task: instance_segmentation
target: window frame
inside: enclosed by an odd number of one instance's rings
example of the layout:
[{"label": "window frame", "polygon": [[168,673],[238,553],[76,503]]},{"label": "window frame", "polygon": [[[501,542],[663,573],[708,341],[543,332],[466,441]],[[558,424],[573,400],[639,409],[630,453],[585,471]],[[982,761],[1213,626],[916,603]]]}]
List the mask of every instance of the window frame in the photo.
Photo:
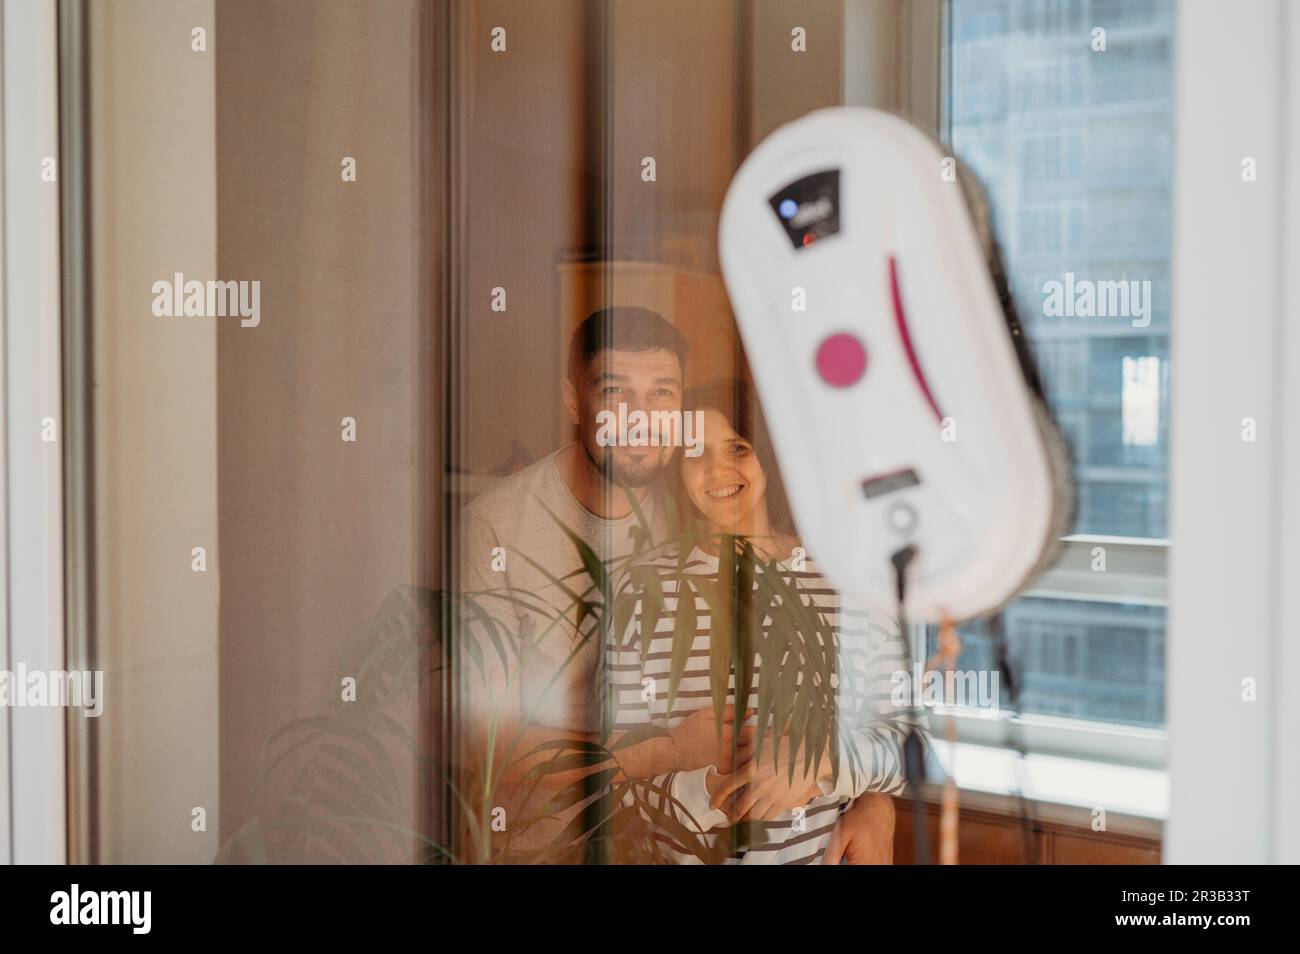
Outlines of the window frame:
[{"label": "window frame", "polygon": [[[0,278],[0,375],[0,415],[5,427],[0,470],[5,505],[0,518],[3,596],[0,600],[0,669],[66,670],[64,627],[63,475],[69,435],[63,397],[60,191],[66,178],[60,153],[58,19],[54,3],[28,4],[5,1],[0,11],[3,131],[3,245]],[[0,708],[0,825],[0,863],[63,864],[67,859],[65,710],[57,708],[4,708]],[[59,184],[39,181],[43,158],[54,157]],[[43,418],[54,418],[56,440],[52,447],[42,443]]]},{"label": "window frame", "polygon": [[[938,705],[928,711],[932,712],[931,728],[937,735],[945,718],[953,717],[959,742],[1009,748],[1020,742],[1027,752],[1150,769],[1166,768],[1170,740],[1167,729],[1136,726],[1056,716],[1014,713],[1007,709],[991,711],[971,707]],[[1135,538],[1089,534],[1077,534],[1064,537],[1061,557],[1018,597],[1099,602],[1120,605],[1158,606],[1166,610],[1168,540]],[[925,624],[909,626],[909,643],[913,659],[925,660],[927,652]],[[1105,547],[1106,572],[1091,571],[1095,547]]]},{"label": "window frame", "polygon": [[[935,706],[932,710],[931,727],[937,738],[947,717],[952,717],[958,742],[1002,748],[1022,747],[1025,752],[1146,769],[1166,770],[1170,751],[1168,728],[1151,728],[1064,717],[982,710],[957,706]],[[1062,538],[1063,548],[1059,557],[1019,598],[1038,598],[1162,607],[1166,612],[1166,634],[1168,630],[1168,539],[1091,534],[1072,534]],[[937,133],[945,144],[951,143],[953,0],[943,0],[937,30],[926,35],[912,34],[913,43],[932,44],[930,56],[937,58],[938,98],[935,111]],[[926,659],[926,626],[918,624],[909,627],[908,639],[914,660]],[[1106,572],[1094,572],[1091,567],[1095,547],[1106,549]]]}]

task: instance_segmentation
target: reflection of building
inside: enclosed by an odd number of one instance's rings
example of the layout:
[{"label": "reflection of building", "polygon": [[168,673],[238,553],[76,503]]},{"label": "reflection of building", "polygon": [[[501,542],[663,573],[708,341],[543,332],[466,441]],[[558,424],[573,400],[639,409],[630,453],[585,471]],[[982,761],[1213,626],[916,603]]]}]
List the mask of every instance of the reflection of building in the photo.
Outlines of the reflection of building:
[{"label": "reflection of building", "polygon": [[[982,177],[991,195],[1017,301],[1040,360],[1053,403],[1076,452],[1080,494],[1078,532],[1147,537],[1165,536],[1172,127],[1172,6],[1165,0],[1120,3],[1115,0],[954,0],[950,114],[953,149]],[[1149,281],[1153,303],[1148,316],[1044,318],[1044,283],[1065,280],[1068,273],[1088,281]],[[1093,28],[1105,28],[1106,52],[1092,52]],[[1135,419],[1154,420],[1155,427],[1135,426]]]},{"label": "reflection of building", "polygon": [[[989,191],[1015,297],[1040,362],[1050,398],[1075,452],[1079,494],[1077,532],[1136,537],[1165,537],[1169,374],[1169,287],[1172,184],[1173,7],[1170,0],[952,0],[949,119],[952,147],[979,175]],[[1023,707],[1028,711],[1149,725],[1163,723],[1163,609],[1138,606],[1025,598],[1005,613],[1011,645],[1024,667]],[[1149,312],[1112,316],[1045,317],[1044,285],[1069,276],[1090,282],[1150,282]],[[987,640],[977,628],[968,629],[961,668],[994,666]]]},{"label": "reflection of building", "polygon": [[[1093,720],[1153,726],[1164,724],[1164,637],[1165,615],[1163,608],[1025,597],[1004,612],[1011,653],[1022,676],[1020,707],[1027,712]],[[998,666],[986,623],[962,626],[963,651],[958,669],[993,672]],[[932,633],[930,651],[935,647]]]}]

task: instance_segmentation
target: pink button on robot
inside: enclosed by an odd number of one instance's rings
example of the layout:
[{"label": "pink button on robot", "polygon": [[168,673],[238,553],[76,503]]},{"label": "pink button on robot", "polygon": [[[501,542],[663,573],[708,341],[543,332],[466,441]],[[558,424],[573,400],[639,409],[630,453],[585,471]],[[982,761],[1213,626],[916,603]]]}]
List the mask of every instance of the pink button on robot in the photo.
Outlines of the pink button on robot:
[{"label": "pink button on robot", "polygon": [[854,385],[865,373],[867,362],[867,355],[865,347],[855,335],[848,333],[837,333],[826,338],[819,346],[816,355],[816,365],[818,372],[824,381],[834,387],[842,388]]}]

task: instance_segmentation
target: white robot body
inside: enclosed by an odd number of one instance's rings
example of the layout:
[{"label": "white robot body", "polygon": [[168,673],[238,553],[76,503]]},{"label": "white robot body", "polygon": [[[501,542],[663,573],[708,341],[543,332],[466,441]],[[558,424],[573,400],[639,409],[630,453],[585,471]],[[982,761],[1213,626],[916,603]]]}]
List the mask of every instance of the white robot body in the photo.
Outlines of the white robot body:
[{"label": "white robot body", "polygon": [[727,192],[720,225],[720,253],[724,277],[773,437],[795,517],[805,542],[838,587],[883,612],[896,611],[894,554],[910,544],[917,550],[907,574],[907,612],[915,621],[964,620],[1000,607],[1025,585],[1052,546],[1060,527],[1061,446],[1044,409],[1028,385],[962,190],[949,161],[929,138],[896,116],[868,109],[840,107],[816,111],[775,131],[744,161]]}]

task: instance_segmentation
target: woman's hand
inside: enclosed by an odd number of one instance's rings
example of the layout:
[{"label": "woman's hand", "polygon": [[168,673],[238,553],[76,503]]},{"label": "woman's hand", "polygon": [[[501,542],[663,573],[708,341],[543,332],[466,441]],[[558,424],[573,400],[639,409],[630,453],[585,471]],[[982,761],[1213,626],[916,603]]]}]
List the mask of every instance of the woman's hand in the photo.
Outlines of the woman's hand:
[{"label": "woman's hand", "polygon": [[[689,771],[713,764],[720,772],[730,773],[734,764],[742,764],[751,757],[756,730],[750,726],[735,727],[734,707],[728,705],[723,712],[722,732],[720,737],[711,707],[693,712],[665,735],[654,736],[623,748],[614,754],[623,778],[650,778],[676,771]],[[732,752],[733,738],[736,746],[734,761]],[[746,719],[753,711],[745,713]]]},{"label": "woman's hand", "polygon": [[881,793],[868,793],[861,796],[839,818],[821,860],[822,865],[850,864],[855,865],[888,865],[893,863],[893,851],[895,828],[895,809],[892,797]]},{"label": "woman's hand", "polygon": [[674,751],[673,758],[674,764],[664,771],[687,771],[713,765],[724,775],[733,771],[735,765],[744,765],[752,755],[756,729],[742,723],[752,715],[752,710],[746,711],[738,728],[734,705],[726,705],[722,717],[722,732],[719,736],[713,708],[709,707],[695,711],[669,731]]},{"label": "woman's hand", "polygon": [[[775,762],[766,754],[761,760],[747,762],[733,773],[710,779],[711,807],[725,812],[733,823],[742,820],[772,820],[795,808],[806,804],[821,791],[817,783],[817,767],[809,766],[805,774],[803,750],[792,752],[787,744]],[[793,777],[789,772],[792,759],[794,763]],[[772,751],[765,746],[765,752]]]}]

